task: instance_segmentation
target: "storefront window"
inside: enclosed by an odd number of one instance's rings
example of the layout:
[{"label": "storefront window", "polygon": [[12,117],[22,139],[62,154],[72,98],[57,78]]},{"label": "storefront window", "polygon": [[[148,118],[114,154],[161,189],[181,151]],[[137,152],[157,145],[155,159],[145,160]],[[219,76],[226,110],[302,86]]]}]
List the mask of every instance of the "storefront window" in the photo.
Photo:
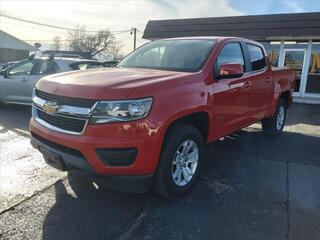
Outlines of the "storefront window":
[{"label": "storefront window", "polygon": [[306,93],[313,93],[320,94],[320,42],[318,43],[313,43],[312,46],[311,57],[308,71],[308,75],[306,89]]},{"label": "storefront window", "polygon": [[294,69],[296,73],[296,77],[295,92],[300,92],[301,89],[300,89],[304,65],[306,53],[308,47],[308,43],[306,42],[286,41],[284,43],[284,62],[283,66],[292,69]]},{"label": "storefront window", "polygon": [[296,76],[296,80],[295,89],[293,89],[297,92],[300,92],[300,87],[301,83],[302,73],[304,63],[305,55],[305,50],[303,49],[285,49],[284,56],[284,67],[295,70]]},{"label": "storefront window", "polygon": [[262,44],[265,48],[267,52],[269,59],[271,62],[272,66],[277,67],[278,65],[279,56],[280,48],[280,42],[262,42]]}]

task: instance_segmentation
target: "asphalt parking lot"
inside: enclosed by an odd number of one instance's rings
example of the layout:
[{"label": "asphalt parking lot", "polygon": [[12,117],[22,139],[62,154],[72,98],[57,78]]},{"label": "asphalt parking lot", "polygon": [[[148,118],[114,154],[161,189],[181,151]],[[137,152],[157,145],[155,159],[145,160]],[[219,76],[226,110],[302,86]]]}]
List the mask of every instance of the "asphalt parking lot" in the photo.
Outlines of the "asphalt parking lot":
[{"label": "asphalt parking lot", "polygon": [[262,135],[259,123],[253,125],[221,141],[211,144],[206,151],[206,163],[199,183],[189,196],[179,201],[171,201],[165,200],[151,193],[143,194],[129,194],[113,191],[98,185],[89,177],[79,172],[62,173],[44,164],[40,154],[29,145],[28,122],[31,108],[19,106],[0,106],[0,239],[233,239],[300,239],[320,239],[320,105],[310,105],[294,104],[289,111],[284,134],[277,138],[267,138]]}]

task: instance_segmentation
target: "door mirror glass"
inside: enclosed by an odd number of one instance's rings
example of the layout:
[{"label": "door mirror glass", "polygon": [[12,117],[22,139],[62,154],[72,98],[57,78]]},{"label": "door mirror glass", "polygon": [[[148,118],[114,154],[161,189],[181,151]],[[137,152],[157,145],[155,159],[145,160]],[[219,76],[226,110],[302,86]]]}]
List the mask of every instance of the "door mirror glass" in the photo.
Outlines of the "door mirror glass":
[{"label": "door mirror glass", "polygon": [[229,78],[237,78],[242,76],[244,72],[243,69],[242,64],[238,63],[222,63],[220,66],[219,70],[218,79]]}]

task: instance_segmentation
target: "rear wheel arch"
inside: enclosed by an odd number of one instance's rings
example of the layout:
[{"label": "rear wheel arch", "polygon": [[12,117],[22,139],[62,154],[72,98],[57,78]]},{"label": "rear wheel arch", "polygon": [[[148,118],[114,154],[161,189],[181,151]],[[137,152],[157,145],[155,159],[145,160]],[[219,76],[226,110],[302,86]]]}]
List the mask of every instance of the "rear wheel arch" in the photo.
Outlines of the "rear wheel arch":
[{"label": "rear wheel arch", "polygon": [[289,91],[285,91],[280,94],[279,99],[281,98],[282,99],[286,102],[286,107],[289,107],[291,102],[291,92]]},{"label": "rear wheel arch", "polygon": [[292,101],[291,94],[292,93],[288,90],[281,92],[275,92],[269,106],[269,108],[265,117],[268,118],[268,117],[272,117],[275,113],[280,100],[281,99],[283,99],[285,101],[286,105],[286,107],[289,107]]}]

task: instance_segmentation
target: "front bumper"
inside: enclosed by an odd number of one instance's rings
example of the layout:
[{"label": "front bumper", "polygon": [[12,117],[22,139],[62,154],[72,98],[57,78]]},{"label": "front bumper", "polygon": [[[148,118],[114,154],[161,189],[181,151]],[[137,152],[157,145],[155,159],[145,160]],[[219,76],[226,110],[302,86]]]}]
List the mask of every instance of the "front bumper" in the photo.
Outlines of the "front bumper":
[{"label": "front bumper", "polygon": [[68,171],[66,170],[76,169],[81,170],[88,173],[96,178],[97,182],[107,186],[112,189],[128,192],[137,193],[143,193],[149,191],[151,188],[153,180],[153,174],[143,175],[115,175],[111,176],[99,175],[95,171],[90,165],[86,159],[80,153],[72,152],[68,151],[67,149],[63,150],[63,147],[55,144],[39,137],[33,134],[31,138],[31,143],[33,147],[37,149],[45,155],[43,151],[49,151],[60,157],[56,161],[52,161],[45,157],[45,161],[50,165],[62,171]]},{"label": "front bumper", "polygon": [[[78,169],[99,177],[103,177],[103,181],[108,185],[108,181],[113,183],[110,185],[117,185],[115,188],[128,191],[136,185],[138,188],[133,192],[140,192],[150,187],[152,182],[153,174],[156,169],[161,149],[162,136],[160,129],[146,119],[129,123],[115,124],[107,124],[87,126],[85,133],[78,136],[60,133],[46,128],[31,118],[30,125],[30,131],[32,136],[31,143],[34,147],[40,150],[44,149],[54,153],[60,157],[59,166],[53,166],[61,170]],[[119,148],[128,149],[133,148],[137,149],[137,153],[134,162],[127,166],[109,166],[98,157],[97,149],[115,149]],[[120,185],[129,186],[126,184],[121,184],[121,182],[127,182],[128,179],[132,183],[128,190],[124,189]],[[52,166],[54,163],[47,162]]]}]

